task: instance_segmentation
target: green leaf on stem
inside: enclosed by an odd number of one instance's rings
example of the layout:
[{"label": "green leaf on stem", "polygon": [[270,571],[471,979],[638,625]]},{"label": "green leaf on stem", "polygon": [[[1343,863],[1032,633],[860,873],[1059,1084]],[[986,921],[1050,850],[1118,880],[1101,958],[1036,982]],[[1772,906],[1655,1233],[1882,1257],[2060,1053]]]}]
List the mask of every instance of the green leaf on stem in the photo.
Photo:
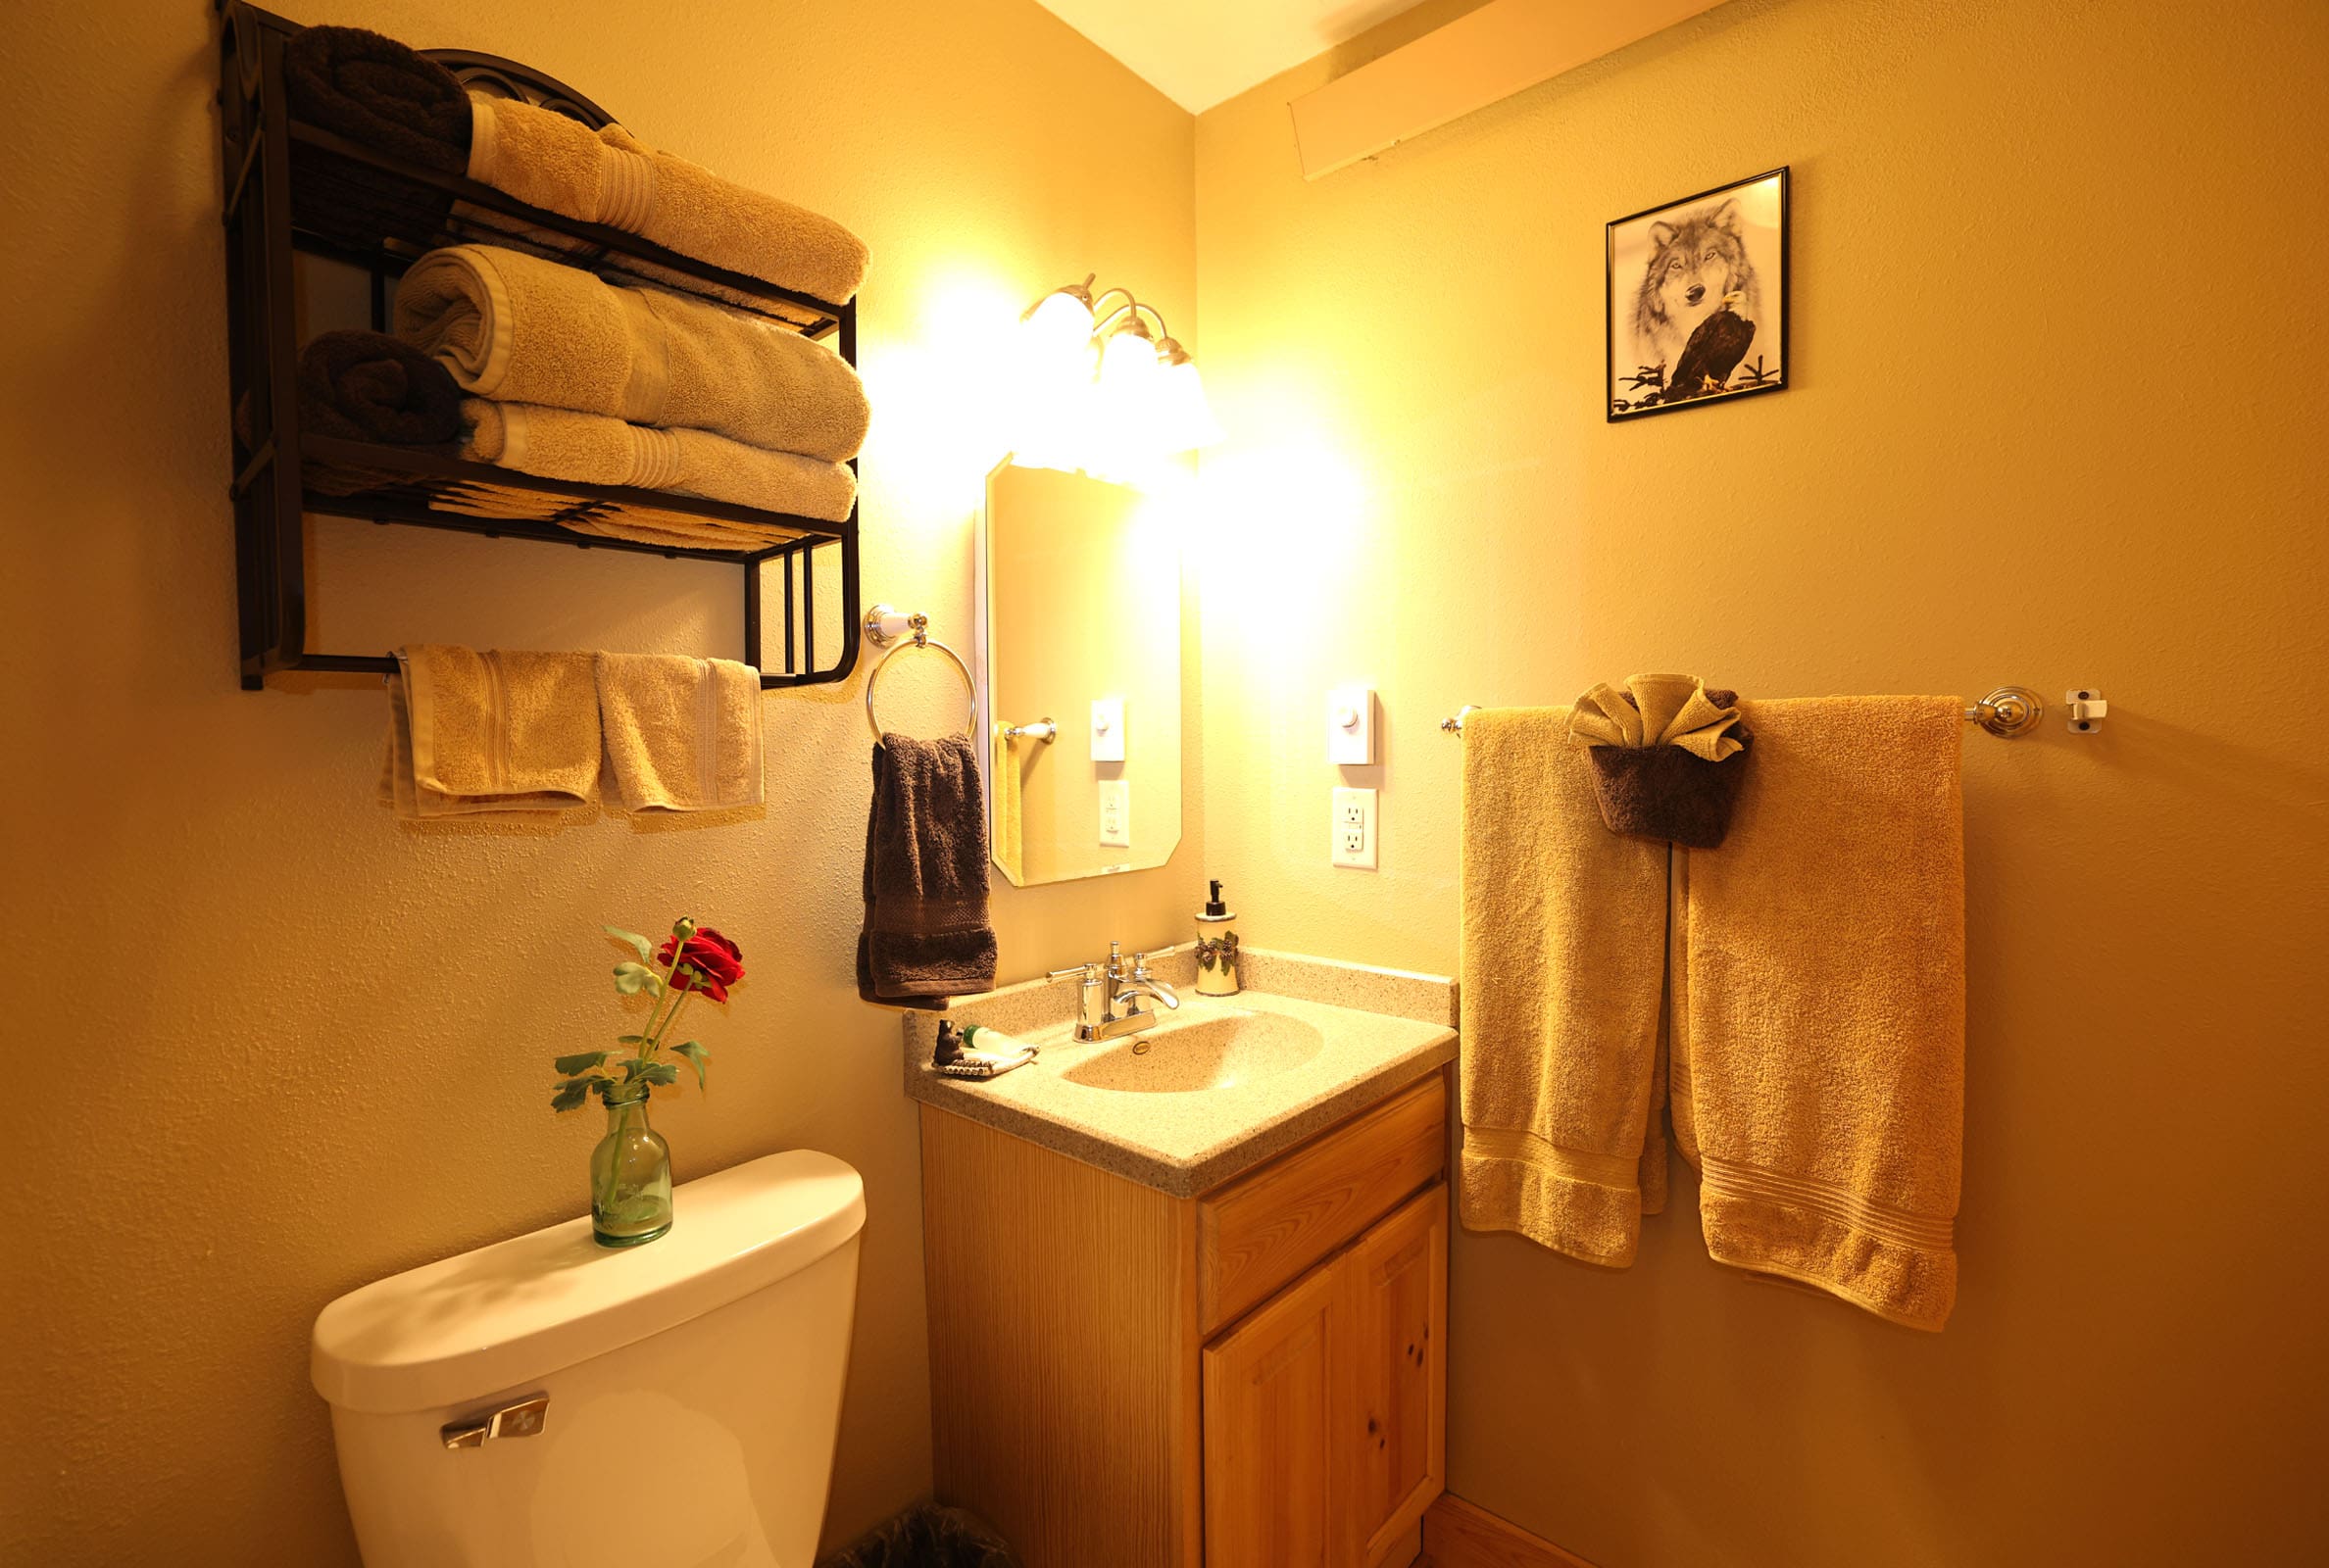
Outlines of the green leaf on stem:
[{"label": "green leaf on stem", "polygon": [[639,962],[645,963],[651,960],[652,946],[648,939],[636,933],[608,925],[601,928],[610,936],[627,944],[636,952]]},{"label": "green leaf on stem", "polygon": [[551,1104],[554,1111],[564,1111],[579,1107],[583,1104],[594,1088],[602,1089],[612,1081],[602,1075],[594,1074],[586,1078],[573,1078],[556,1085]]},{"label": "green leaf on stem", "polygon": [[554,1059],[554,1067],[557,1072],[567,1075],[578,1074],[603,1063],[612,1053],[604,1051],[593,1051],[565,1055]]},{"label": "green leaf on stem", "polygon": [[674,1054],[684,1057],[693,1065],[698,1074],[700,1090],[706,1086],[706,1069],[708,1062],[708,1053],[698,1042],[689,1041],[671,1048]]},{"label": "green leaf on stem", "polygon": [[635,1046],[647,1044],[647,1036],[635,1034],[618,1036],[618,1044]]},{"label": "green leaf on stem", "polygon": [[644,990],[659,996],[664,993],[664,980],[642,963],[627,960],[615,966],[614,973],[617,989],[621,995],[632,995]]},{"label": "green leaf on stem", "polygon": [[623,1083],[628,1084],[637,1080],[641,1069],[646,1063],[635,1057],[618,1059],[612,1064],[623,1070]]},{"label": "green leaf on stem", "polygon": [[651,1085],[669,1085],[677,1082],[677,1067],[669,1061],[657,1061],[645,1064],[640,1075]]}]

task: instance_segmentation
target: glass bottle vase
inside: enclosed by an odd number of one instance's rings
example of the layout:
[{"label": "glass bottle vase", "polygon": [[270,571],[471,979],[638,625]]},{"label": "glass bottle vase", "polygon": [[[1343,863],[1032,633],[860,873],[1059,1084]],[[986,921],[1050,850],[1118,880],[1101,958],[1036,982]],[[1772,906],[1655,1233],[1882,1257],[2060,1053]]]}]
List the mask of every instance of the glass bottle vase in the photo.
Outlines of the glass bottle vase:
[{"label": "glass bottle vase", "polygon": [[607,1133],[593,1150],[590,1164],[594,1240],[606,1247],[631,1247],[654,1241],[670,1229],[673,1213],[669,1145],[649,1125],[647,1100],[643,1095],[628,1100],[607,1100]]}]

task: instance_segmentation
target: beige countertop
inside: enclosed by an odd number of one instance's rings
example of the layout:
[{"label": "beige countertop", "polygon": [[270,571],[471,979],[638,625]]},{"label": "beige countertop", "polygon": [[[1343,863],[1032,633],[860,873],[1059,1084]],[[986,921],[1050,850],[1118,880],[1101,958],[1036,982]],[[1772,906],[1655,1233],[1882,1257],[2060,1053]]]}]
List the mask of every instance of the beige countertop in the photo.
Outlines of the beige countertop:
[{"label": "beige countertop", "polygon": [[[929,1065],[939,1014],[909,1013],[903,1030],[907,1093],[921,1102],[997,1128],[1177,1197],[1205,1193],[1440,1068],[1456,1056],[1456,989],[1453,980],[1247,949],[1240,957],[1247,990],[1229,999],[1195,995],[1193,955],[1184,947],[1152,967],[1177,988],[1183,1004],[1143,1034],[1085,1044],[1073,1041],[1076,984],[1033,982],[959,1002],[949,1014],[958,1024],[981,1024],[1039,1047],[1038,1060],[992,1080],[964,1080],[935,1073]],[[1318,1030],[1324,1044],[1310,1060],[1251,1081],[1182,1092],[1140,1092],[1093,1087],[1068,1076],[1139,1039],[1152,1042],[1147,1061],[1163,1061],[1176,1031],[1240,1013],[1280,1015]]]}]

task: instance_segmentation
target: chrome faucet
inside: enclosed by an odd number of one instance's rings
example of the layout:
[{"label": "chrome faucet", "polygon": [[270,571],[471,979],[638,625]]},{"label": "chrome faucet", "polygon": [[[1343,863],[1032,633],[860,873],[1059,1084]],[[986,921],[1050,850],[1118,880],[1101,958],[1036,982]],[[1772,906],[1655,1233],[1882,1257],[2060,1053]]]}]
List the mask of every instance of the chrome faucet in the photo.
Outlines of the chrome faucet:
[{"label": "chrome faucet", "polygon": [[1113,941],[1106,964],[1096,961],[1048,972],[1053,981],[1073,977],[1080,981],[1080,1003],[1075,1039],[1080,1042],[1102,1041],[1153,1028],[1157,1014],[1141,1007],[1143,998],[1162,1004],[1166,1010],[1176,1010],[1181,1004],[1173,986],[1148,973],[1148,960],[1169,949],[1134,954],[1130,970],[1126,971],[1118,943]]}]

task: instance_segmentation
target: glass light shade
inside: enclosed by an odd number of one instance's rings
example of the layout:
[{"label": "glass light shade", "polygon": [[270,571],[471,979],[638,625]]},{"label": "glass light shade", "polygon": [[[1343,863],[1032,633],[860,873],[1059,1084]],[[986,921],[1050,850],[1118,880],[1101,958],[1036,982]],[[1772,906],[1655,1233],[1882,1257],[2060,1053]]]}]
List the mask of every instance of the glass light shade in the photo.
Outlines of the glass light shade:
[{"label": "glass light shade", "polygon": [[1089,344],[1094,322],[1090,306],[1080,298],[1062,290],[1046,296],[1021,324],[1022,352],[1036,372],[1062,375],[1090,372]]},{"label": "glass light shade", "polygon": [[1089,305],[1072,293],[1055,292],[1045,297],[1019,325],[1011,445],[1022,466],[1074,469],[1080,466],[1080,451],[1092,418],[1093,377],[1096,361],[1091,341],[1092,317]]},{"label": "glass light shade", "polygon": [[1087,470],[1104,477],[1130,478],[1143,469],[1157,450],[1155,421],[1163,372],[1154,342],[1140,333],[1118,331],[1108,338],[1102,355],[1094,416],[1088,435]]},{"label": "glass light shade", "polygon": [[1155,400],[1156,438],[1160,450],[1169,455],[1209,446],[1220,440],[1223,433],[1210,408],[1197,367],[1185,357],[1161,368]]}]

